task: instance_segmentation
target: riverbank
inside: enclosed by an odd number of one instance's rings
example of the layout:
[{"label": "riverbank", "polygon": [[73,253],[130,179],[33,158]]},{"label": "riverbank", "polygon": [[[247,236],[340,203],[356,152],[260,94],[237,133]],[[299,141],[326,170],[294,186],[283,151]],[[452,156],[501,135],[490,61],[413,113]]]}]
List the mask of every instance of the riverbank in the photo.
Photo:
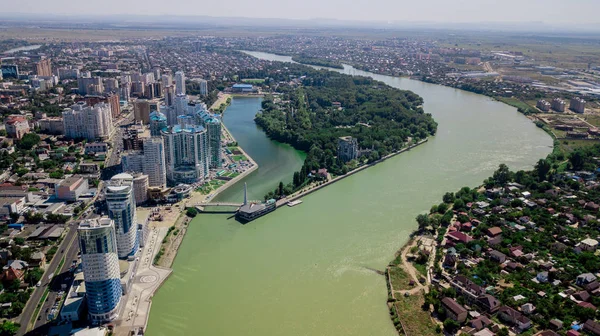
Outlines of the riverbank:
[{"label": "riverbank", "polygon": [[[398,335],[390,319],[385,278],[365,268],[384,270],[399,247],[403,245],[415,227],[415,216],[439,202],[441,192],[482,183],[503,161],[516,170],[529,169],[541,158],[549,154],[551,138],[513,109],[484,97],[422,82],[373,75],[391,86],[411,90],[424,98],[424,109],[438,121],[439,127],[435,137],[431,137],[427,145],[405,153],[303,199],[303,204],[271,213],[252,225],[237,225],[225,215],[203,215],[193,220],[178,255],[174,273],[153,299],[152,313],[146,334],[150,336],[172,335],[216,334],[260,336],[265,334],[312,335]],[[248,147],[247,143],[256,144],[258,139],[246,135],[259,133],[250,116],[226,124],[242,144],[262,167],[248,178],[262,177],[249,185],[258,197],[273,189],[282,178],[275,169],[294,155],[276,156],[275,149],[283,147],[264,140],[260,146]],[[238,185],[219,195],[219,202],[237,202]],[[236,309],[248,314],[233,314],[223,302],[235,302]],[[320,317],[312,323],[303,323],[302,316],[313,316],[317,310]],[[415,301],[399,302],[399,308],[418,305],[416,296],[411,296]],[[261,105],[245,103],[255,112]],[[250,256],[240,264],[240,255]]]},{"label": "riverbank", "polygon": [[[192,191],[192,196],[168,207],[169,215],[166,221],[153,221],[149,224],[152,228],[149,246],[144,249],[141,255],[142,267],[135,276],[139,276],[139,283],[134,284],[132,291],[125,303],[123,313],[127,312],[127,316],[122,315],[115,334],[120,335],[128,335],[131,330],[140,329],[146,330],[152,304],[152,298],[156,292],[173,272],[172,266],[187,233],[188,226],[192,219],[185,214],[187,207],[208,201],[239,181],[257,169],[259,165],[238,145],[239,149],[251,164],[250,168],[221,186],[210,195],[204,195],[196,191]],[[223,123],[221,132],[225,138],[235,143],[235,139]],[[225,96],[221,101],[214,102],[220,106],[232,97]]]},{"label": "riverbank", "polygon": [[278,207],[285,205],[288,203],[326,187],[336,182],[338,182],[346,178],[366,169],[374,166],[386,160],[409,150],[427,142],[430,138],[426,138],[408,147],[387,155],[369,164],[364,165],[353,170],[343,175],[334,178],[328,181],[318,185],[314,186],[307,186],[306,189],[303,189],[277,202]]}]

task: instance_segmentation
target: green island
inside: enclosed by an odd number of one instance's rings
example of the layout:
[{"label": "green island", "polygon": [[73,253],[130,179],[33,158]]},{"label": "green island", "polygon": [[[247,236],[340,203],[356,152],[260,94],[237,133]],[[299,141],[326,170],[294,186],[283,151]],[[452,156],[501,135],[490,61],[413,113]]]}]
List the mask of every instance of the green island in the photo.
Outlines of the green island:
[{"label": "green island", "polygon": [[292,60],[299,63],[316,66],[320,66],[339,69],[343,69],[342,63],[336,60],[329,60],[322,58],[306,56],[307,55],[297,55],[292,57]]},{"label": "green island", "polygon": [[[335,176],[343,175],[356,168],[376,161],[435,134],[438,125],[430,115],[425,113],[421,106],[423,102],[422,98],[412,92],[395,89],[385,84],[366,77],[356,77],[324,70],[316,70],[295,64],[269,74],[279,85],[272,90],[277,94],[267,95],[262,104],[262,111],[256,115],[255,121],[271,139],[291,145],[295,148],[306,152],[307,156],[301,171],[294,173],[293,181],[286,186],[280,185],[276,190],[268,194],[265,198],[282,197],[303,187],[312,180],[327,178],[310,173],[325,169],[328,174]],[[355,159],[344,161],[338,154],[338,138],[350,136],[358,141],[359,153]],[[290,78],[295,78],[290,81],[283,81]]]},{"label": "green island", "polygon": [[479,188],[464,187],[455,193],[449,192],[444,195],[441,204],[433,205],[428,214],[417,215],[418,228],[387,268],[388,302],[391,318],[400,334],[434,335],[442,333],[442,329],[451,334],[462,332],[479,335],[516,333],[526,335],[555,335],[550,331],[563,335],[570,330],[580,330],[594,334],[600,324],[594,321],[600,301],[600,285],[596,275],[600,268],[598,245],[600,185],[599,179],[600,165],[600,144],[576,149],[567,154],[557,149],[545,159],[539,159],[533,170],[512,172],[503,163]]}]

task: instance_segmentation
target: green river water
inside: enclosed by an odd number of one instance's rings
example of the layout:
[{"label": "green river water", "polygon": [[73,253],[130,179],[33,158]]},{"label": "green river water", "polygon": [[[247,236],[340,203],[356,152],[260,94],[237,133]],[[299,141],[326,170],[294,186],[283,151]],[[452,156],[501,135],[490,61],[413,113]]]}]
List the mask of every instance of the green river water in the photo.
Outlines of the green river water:
[{"label": "green river water", "polygon": [[[552,139],[513,108],[480,95],[412,80],[370,74],[347,67],[343,71],[350,74],[369,75],[392,86],[413,91],[424,98],[424,108],[439,123],[438,134],[427,143],[366,170],[304,198],[304,204],[291,208],[284,208],[243,226],[224,215],[200,215],[192,222],[174,264],[174,272],[154,297],[147,334],[151,336],[180,335],[396,335],[386,307],[387,292],[384,277],[368,269],[383,269],[416,226],[415,217],[440,201],[445,192],[478,185],[503,162],[513,169],[529,169],[539,159],[551,152]],[[261,168],[246,179],[253,196],[258,197],[277,185],[282,178],[301,165],[302,156],[289,147],[269,142],[248,116],[255,114],[260,106],[260,98],[235,99],[225,114],[224,122],[244,149],[255,159]],[[218,199],[241,200],[241,185]],[[287,61],[286,57],[260,53],[251,53],[260,58]]]}]

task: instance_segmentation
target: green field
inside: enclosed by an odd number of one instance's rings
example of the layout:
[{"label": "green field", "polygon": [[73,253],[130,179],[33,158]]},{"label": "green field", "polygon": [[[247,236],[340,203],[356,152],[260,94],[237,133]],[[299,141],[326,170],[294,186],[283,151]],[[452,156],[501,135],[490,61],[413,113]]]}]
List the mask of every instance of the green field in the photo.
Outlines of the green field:
[{"label": "green field", "polygon": [[238,161],[248,160],[247,159],[244,155],[233,155],[232,158],[232,160],[237,162]]},{"label": "green field", "polygon": [[242,82],[252,84],[261,84],[265,82],[265,80],[263,79],[253,78],[255,79],[243,79]]}]

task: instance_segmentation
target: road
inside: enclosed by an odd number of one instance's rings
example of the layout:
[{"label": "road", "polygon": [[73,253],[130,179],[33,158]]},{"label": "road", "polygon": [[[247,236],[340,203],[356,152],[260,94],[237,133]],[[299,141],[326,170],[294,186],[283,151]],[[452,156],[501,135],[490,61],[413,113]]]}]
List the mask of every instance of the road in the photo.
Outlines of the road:
[{"label": "road", "polygon": [[[24,335],[27,331],[28,326],[32,318],[36,308],[44,293],[47,287],[52,284],[51,289],[56,287],[56,281],[52,282],[49,276],[57,275],[58,280],[61,280],[58,276],[65,266],[69,266],[74,254],[76,256],[78,252],[78,245],[75,241],[79,220],[73,220],[68,223],[68,231],[60,245],[56,254],[49,264],[47,265],[46,270],[42,278],[40,286],[35,288],[22,313],[19,321],[21,325],[17,334],[18,335]],[[57,269],[63,257],[65,257],[65,264],[57,274]],[[95,214],[91,213],[86,218],[93,216]],[[41,310],[39,314],[43,314],[45,310]],[[56,293],[54,291],[54,298],[56,297]],[[60,288],[60,284],[58,284],[58,288]],[[43,318],[42,322],[46,320]],[[48,297],[50,298],[50,293]]]},{"label": "road", "polygon": [[[66,235],[61,243],[55,256],[47,266],[41,281],[41,285],[35,289],[27,303],[20,317],[19,323],[21,324],[17,335],[23,335],[27,333],[27,329],[37,306],[41,299],[47,287],[51,285],[51,290],[39,314],[41,318],[35,321],[35,329],[30,333],[43,335],[46,334],[43,329],[47,329],[46,318],[47,316],[46,309],[52,307],[57,297],[57,292],[61,290],[61,284],[66,283],[70,283],[68,271],[72,262],[76,258],[79,248],[76,239],[77,228],[81,219],[91,218],[95,215],[93,211],[89,211],[84,218],[76,218],[68,222],[66,226],[68,229]],[[117,167],[120,160],[119,148],[122,148],[122,140],[123,130],[121,126],[131,123],[133,114],[131,113],[115,123],[117,128],[112,139],[113,144],[115,144],[110,156],[106,162],[108,167],[112,166]],[[92,200],[90,208],[93,207],[95,200],[100,196],[102,187],[100,184],[96,197]],[[66,261],[59,271],[57,269],[64,256]],[[54,280],[48,278],[50,275],[55,276]]]}]

